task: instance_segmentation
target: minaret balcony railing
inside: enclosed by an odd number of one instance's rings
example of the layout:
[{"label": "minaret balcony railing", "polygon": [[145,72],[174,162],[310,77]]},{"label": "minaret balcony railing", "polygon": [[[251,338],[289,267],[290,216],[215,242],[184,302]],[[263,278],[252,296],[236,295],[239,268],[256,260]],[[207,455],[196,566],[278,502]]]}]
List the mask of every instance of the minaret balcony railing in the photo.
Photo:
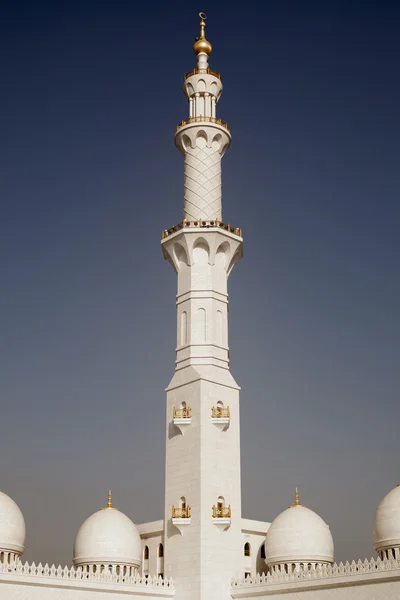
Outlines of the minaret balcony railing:
[{"label": "minaret balcony railing", "polygon": [[221,79],[221,75],[217,72],[209,68],[197,68],[189,72],[184,75],[184,80],[188,79],[190,77],[197,74],[208,74],[217,77],[220,81]]},{"label": "minaret balcony railing", "polygon": [[206,116],[199,116],[195,117],[190,117],[190,118],[186,120],[182,120],[180,124],[177,125],[177,131],[184,126],[188,125],[188,124],[200,122],[201,123],[207,123],[207,122],[216,124],[223,127],[224,128],[229,132],[230,131],[228,125],[221,120],[214,117]]},{"label": "minaret balcony railing", "polygon": [[183,407],[179,409],[175,408],[173,410],[173,418],[176,419],[191,419],[192,414],[191,413],[191,408],[189,407]]},{"label": "minaret balcony railing", "polygon": [[230,419],[230,411],[229,407],[220,407],[216,406],[218,407],[212,407],[211,411],[211,415],[213,419],[220,419],[218,418],[225,419]]},{"label": "minaret balcony railing", "polygon": [[212,517],[215,519],[230,519],[231,517],[231,506],[225,507],[215,506],[215,504],[212,508]]},{"label": "minaret balcony railing", "polygon": [[162,240],[173,234],[185,228],[219,228],[224,230],[237,236],[242,237],[242,228],[236,228],[217,219],[213,220],[198,220],[190,221],[185,219],[177,225],[174,225],[170,228],[163,231],[162,234]]},{"label": "minaret balcony railing", "polygon": [[190,519],[191,517],[191,508],[190,506],[178,508],[172,506],[172,519]]}]

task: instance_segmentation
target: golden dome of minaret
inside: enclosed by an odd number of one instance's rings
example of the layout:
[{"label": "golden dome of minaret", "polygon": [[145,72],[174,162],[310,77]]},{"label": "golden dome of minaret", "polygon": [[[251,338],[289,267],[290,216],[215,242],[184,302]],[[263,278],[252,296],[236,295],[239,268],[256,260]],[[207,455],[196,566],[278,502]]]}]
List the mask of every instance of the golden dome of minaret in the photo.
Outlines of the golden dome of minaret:
[{"label": "golden dome of minaret", "polygon": [[201,20],[200,23],[200,34],[199,38],[197,38],[195,43],[193,47],[194,53],[195,51],[196,56],[201,53],[205,53],[209,56],[212,51],[212,47],[210,43],[205,36],[205,29],[206,25],[205,21],[207,17],[204,12],[199,12],[199,16]]}]

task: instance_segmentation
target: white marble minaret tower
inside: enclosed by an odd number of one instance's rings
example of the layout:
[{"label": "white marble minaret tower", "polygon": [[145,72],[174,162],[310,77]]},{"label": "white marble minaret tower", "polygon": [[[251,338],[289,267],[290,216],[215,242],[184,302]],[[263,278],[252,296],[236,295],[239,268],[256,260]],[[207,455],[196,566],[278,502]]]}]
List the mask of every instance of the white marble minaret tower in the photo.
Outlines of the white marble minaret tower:
[{"label": "white marble minaret tower", "polygon": [[164,257],[170,262],[178,276],[176,370],[167,390],[165,524],[164,572],[166,577],[173,577],[177,585],[176,600],[228,600],[230,577],[242,572],[239,389],[229,370],[227,280],[235,264],[242,256],[241,230],[222,222],[221,183],[221,160],[231,141],[230,129],[216,116],[216,107],[222,91],[221,76],[209,68],[208,59],[212,49],[205,36],[205,15],[201,12],[200,35],[194,46],[197,62],[196,68],[185,76],[183,89],[189,103],[189,118],[178,125],[174,141],[184,158],[184,220],[179,224],[163,232],[162,246]]}]

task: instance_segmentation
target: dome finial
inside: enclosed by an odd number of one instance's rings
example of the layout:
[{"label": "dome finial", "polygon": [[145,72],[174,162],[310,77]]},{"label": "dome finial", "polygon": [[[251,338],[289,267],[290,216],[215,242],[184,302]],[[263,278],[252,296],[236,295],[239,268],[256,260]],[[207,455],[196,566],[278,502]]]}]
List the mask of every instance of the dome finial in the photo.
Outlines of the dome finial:
[{"label": "dome finial", "polygon": [[299,499],[299,492],[298,487],[296,487],[295,492],[295,501],[293,505],[290,507],[301,506]]},{"label": "dome finial", "polygon": [[113,508],[112,501],[112,494],[111,490],[109,490],[108,495],[107,508]]},{"label": "dome finial", "polygon": [[199,12],[199,16],[201,20],[200,23],[200,34],[199,38],[197,38],[193,48],[196,56],[201,53],[205,53],[209,56],[212,51],[212,46],[208,41],[205,36],[206,19],[207,17],[204,12]]}]

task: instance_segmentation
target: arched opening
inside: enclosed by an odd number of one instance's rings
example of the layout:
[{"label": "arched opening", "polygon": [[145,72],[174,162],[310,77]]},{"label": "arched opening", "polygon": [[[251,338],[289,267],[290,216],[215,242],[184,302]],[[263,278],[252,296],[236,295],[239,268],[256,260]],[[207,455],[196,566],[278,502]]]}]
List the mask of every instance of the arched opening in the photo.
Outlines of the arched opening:
[{"label": "arched opening", "polygon": [[246,557],[250,557],[251,555],[251,547],[249,542],[246,542],[244,546],[244,556]]},{"label": "arched opening", "polygon": [[223,497],[221,495],[219,498],[218,496],[217,506],[218,510],[224,511],[223,510],[225,506],[225,501]]},{"label": "arched opening", "polygon": [[164,550],[163,545],[161,542],[158,547],[158,556],[159,558],[163,558],[164,554]]},{"label": "arched opening", "polygon": [[265,547],[264,542],[261,547],[260,556],[261,554],[261,559],[265,560],[266,556],[265,551]]},{"label": "arched opening", "polygon": [[149,560],[149,547],[146,545],[144,549],[144,560]]},{"label": "arched opening", "polygon": [[186,509],[186,498],[182,496],[180,499],[180,508],[182,509]]}]

